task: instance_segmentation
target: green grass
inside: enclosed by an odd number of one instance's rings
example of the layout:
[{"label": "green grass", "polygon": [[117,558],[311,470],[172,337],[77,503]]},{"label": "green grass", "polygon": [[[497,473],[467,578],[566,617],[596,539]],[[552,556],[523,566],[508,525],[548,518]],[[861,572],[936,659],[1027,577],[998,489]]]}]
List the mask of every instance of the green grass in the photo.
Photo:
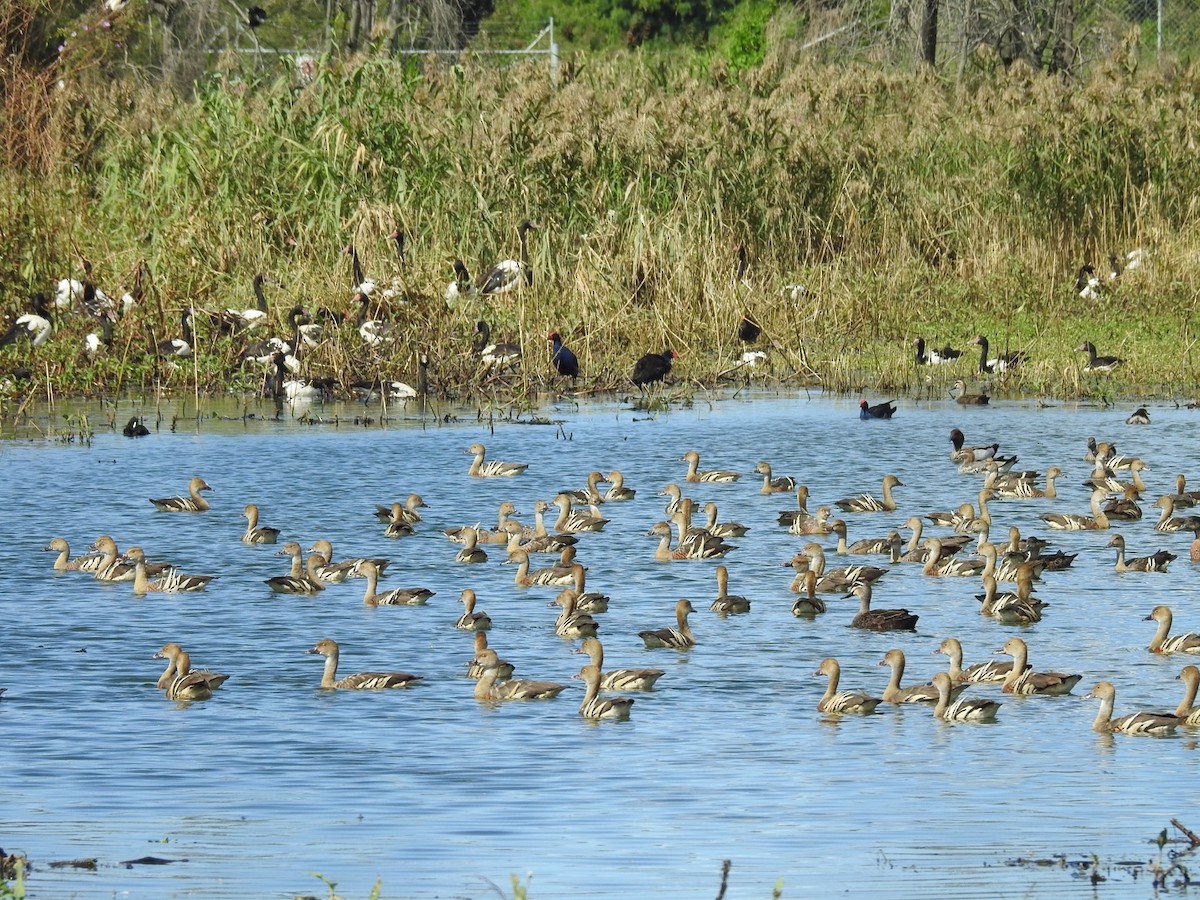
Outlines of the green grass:
[{"label": "green grass", "polygon": [[[912,337],[962,347],[975,333],[1030,354],[1030,364],[994,388],[1058,396],[1189,396],[1196,379],[1196,209],[1200,164],[1193,147],[1200,110],[1197,71],[1180,65],[1138,69],[1102,66],[1085,81],[1069,84],[979,55],[958,82],[855,64],[820,66],[797,53],[786,21],[775,21],[760,63],[737,73],[689,54],[620,53],[570,59],[556,87],[540,65],[414,64],[379,58],[327,61],[308,85],[284,70],[264,80],[230,67],[184,100],[81,64],[50,73],[18,72],[9,80],[0,152],[0,312],[26,312],[31,294],[80,269],[80,253],[94,263],[98,285],[116,297],[129,288],[139,262],[148,270],[145,298],[96,360],[81,351],[86,321],[66,318],[44,349],[0,349],[0,376],[21,364],[34,370],[32,393],[205,393],[256,389],[264,373],[241,363],[241,339],[219,333],[209,312],[253,305],[250,281],[261,270],[282,284],[269,290],[273,333],[284,333],[292,304],[351,311],[349,262],[340,249],[353,240],[370,275],[408,299],[372,309],[393,322],[400,339],[383,353],[368,352],[349,327],[307,355],[306,371],[347,380],[374,375],[414,382],[418,353],[429,353],[434,388],[448,396],[528,402],[553,383],[545,334],[556,328],[582,359],[582,391],[627,390],[634,358],[670,345],[680,353],[674,375],[686,388],[711,388],[741,352],[734,333],[744,310],[762,323],[771,358],[755,378],[841,390],[919,392],[972,372],[917,371],[911,364]],[[516,251],[515,225],[526,215],[543,226],[531,235],[532,288],[467,310],[448,310],[441,298],[457,256],[475,273]],[[1094,304],[1071,290],[1078,265],[1143,246],[1150,264]],[[474,319],[487,317],[496,336],[521,342],[525,363],[510,379],[483,379],[469,350]],[[171,374],[149,353],[189,305],[197,308],[198,359]],[[1073,348],[1086,339],[1129,362],[1111,377],[1085,377]],[[749,287],[732,283],[738,243],[750,248]],[[408,237],[404,269],[387,234],[399,227]],[[801,282],[809,293],[794,303],[784,291]]]}]

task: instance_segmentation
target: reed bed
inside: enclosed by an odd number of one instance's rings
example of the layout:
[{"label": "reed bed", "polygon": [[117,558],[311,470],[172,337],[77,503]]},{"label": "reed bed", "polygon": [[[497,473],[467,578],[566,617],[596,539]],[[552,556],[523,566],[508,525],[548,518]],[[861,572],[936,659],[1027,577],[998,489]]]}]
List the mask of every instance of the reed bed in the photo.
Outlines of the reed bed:
[{"label": "reed bed", "polygon": [[[571,60],[557,86],[534,64],[497,69],[469,59],[421,66],[378,57],[324,61],[310,81],[287,69],[255,79],[231,62],[184,100],[99,66],[67,65],[48,73],[6,70],[1,150],[0,308],[10,319],[89,258],[99,287],[118,298],[145,265],[145,298],[116,327],[112,344],[90,359],[81,342],[95,321],[63,314],[47,346],[0,349],[0,375],[27,366],[32,392],[74,393],[260,391],[266,373],[242,360],[245,337],[216,327],[221,309],[251,307],[253,274],[269,275],[270,334],[287,335],[286,313],[295,304],[355,314],[346,244],[353,242],[369,275],[398,296],[372,303],[371,315],[392,321],[397,340],[383,349],[366,348],[349,322],[303,356],[306,374],[416,382],[418,355],[429,354],[431,390],[443,395],[519,404],[556,385],[545,335],[556,328],[581,359],[581,392],[629,390],[632,361],[646,351],[679,351],[673,377],[685,392],[732,379],[894,394],[944,391],[955,378],[977,376],[975,350],[953,367],[917,370],[912,338],[959,347],[983,333],[994,348],[1022,349],[1031,361],[991,388],[1064,397],[1187,396],[1196,379],[1197,199],[1200,195],[1200,77],[1192,66],[1130,72],[1115,64],[1071,85],[979,55],[960,81],[852,64],[834,67],[808,61],[783,41],[738,78],[698,57],[625,54]],[[516,223],[527,216],[541,226],[530,234],[531,287],[450,309],[442,297],[457,256],[475,273],[516,252]],[[483,374],[469,347],[477,319],[524,348],[523,364],[512,374]],[[1086,301],[1073,288],[1077,268],[1138,247],[1148,262]],[[197,357],[171,370],[152,351],[194,308]],[[752,370],[738,367],[737,323],[746,311],[762,325],[767,361]],[[1112,375],[1083,375],[1083,339],[1128,361]],[[734,280],[737,245],[749,248],[746,281]],[[388,237],[394,228],[406,234],[404,261]]]}]

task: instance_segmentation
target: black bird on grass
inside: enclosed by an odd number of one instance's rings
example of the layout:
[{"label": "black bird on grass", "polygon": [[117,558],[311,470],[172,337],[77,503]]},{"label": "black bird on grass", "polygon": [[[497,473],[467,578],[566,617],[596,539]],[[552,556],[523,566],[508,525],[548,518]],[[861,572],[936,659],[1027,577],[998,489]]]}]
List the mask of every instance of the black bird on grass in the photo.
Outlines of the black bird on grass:
[{"label": "black bird on grass", "polygon": [[579,361],[573,351],[563,343],[561,337],[557,331],[551,331],[546,339],[552,343],[552,350],[551,361],[558,374],[566,377],[577,378],[580,373]]},{"label": "black bird on grass", "polygon": [[893,400],[873,405],[869,405],[867,400],[860,400],[860,407],[859,416],[861,420],[878,419],[891,419],[896,410]]},{"label": "black bird on grass", "polygon": [[672,349],[668,349],[660,353],[647,353],[636,361],[631,377],[634,384],[641,388],[648,384],[663,380],[671,370],[674,361],[679,355]]}]

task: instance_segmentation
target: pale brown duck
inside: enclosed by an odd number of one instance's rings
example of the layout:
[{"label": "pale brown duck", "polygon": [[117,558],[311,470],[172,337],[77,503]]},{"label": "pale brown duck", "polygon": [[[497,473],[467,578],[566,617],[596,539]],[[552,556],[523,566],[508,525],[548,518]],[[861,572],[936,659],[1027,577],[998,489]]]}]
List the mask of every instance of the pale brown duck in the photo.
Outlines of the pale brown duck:
[{"label": "pale brown duck", "polygon": [[339,645],[331,639],[326,638],[320,640],[307,652],[325,657],[321,686],[324,689],[355,690],[375,690],[408,687],[422,680],[420,676],[404,672],[364,672],[345,676],[340,679],[336,678],[339,656]]}]

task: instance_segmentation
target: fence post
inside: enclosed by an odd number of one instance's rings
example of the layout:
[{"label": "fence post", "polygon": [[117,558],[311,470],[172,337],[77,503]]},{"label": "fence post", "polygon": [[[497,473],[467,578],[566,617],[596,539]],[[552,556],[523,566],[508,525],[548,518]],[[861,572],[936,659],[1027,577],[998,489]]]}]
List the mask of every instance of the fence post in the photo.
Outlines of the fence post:
[{"label": "fence post", "polygon": [[[558,61],[558,46],[555,40],[554,33],[554,19],[550,16],[549,23],[549,65],[552,84],[557,85]],[[1161,6],[1161,0],[1159,1]]]}]

